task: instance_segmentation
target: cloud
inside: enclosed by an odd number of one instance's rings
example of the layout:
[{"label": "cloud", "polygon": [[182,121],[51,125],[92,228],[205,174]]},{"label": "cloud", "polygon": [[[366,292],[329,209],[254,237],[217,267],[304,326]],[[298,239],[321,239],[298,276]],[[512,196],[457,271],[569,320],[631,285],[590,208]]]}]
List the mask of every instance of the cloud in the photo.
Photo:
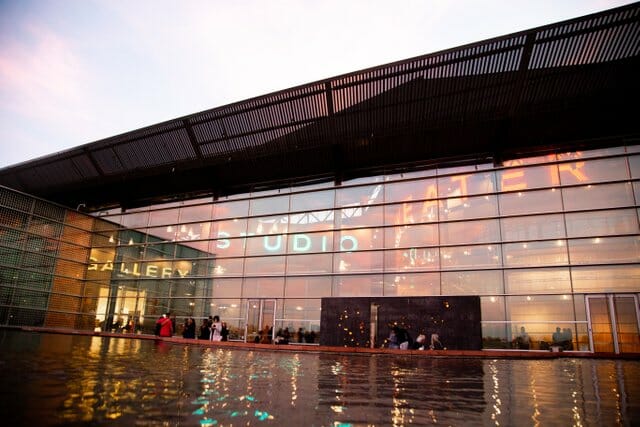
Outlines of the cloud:
[{"label": "cloud", "polygon": [[67,115],[76,110],[83,101],[83,95],[86,85],[84,68],[81,61],[74,52],[73,44],[46,28],[30,23],[25,29],[28,38],[18,41],[14,40],[3,46],[0,51],[0,97],[2,109],[39,121],[45,121],[53,125],[69,120]]}]

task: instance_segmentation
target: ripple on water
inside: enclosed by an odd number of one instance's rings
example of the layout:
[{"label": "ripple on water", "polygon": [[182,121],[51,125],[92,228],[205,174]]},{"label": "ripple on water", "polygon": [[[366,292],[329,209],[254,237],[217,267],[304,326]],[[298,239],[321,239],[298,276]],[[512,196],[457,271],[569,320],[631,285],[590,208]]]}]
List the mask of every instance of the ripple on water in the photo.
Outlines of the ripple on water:
[{"label": "ripple on water", "polygon": [[640,362],[579,359],[534,360],[435,359],[397,356],[373,356],[231,350],[123,339],[42,334],[30,335],[25,342],[24,333],[4,331],[0,361],[0,392],[11,411],[1,414],[8,425],[26,424],[41,425],[72,424],[111,425],[302,425],[331,426],[384,425],[570,425],[625,424],[638,419]]}]

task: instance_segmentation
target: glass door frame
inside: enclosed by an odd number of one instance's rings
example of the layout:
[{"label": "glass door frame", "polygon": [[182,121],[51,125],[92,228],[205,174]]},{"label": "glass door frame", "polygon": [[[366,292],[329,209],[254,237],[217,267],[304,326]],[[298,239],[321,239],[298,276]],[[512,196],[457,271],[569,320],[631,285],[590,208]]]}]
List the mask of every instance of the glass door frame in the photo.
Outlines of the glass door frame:
[{"label": "glass door frame", "polygon": [[595,352],[595,345],[593,337],[593,328],[591,312],[590,299],[605,299],[608,307],[609,323],[611,330],[611,337],[613,341],[613,349],[615,354],[620,354],[620,344],[618,334],[617,315],[616,310],[615,299],[621,297],[632,298],[634,302],[637,326],[638,330],[640,330],[640,308],[638,302],[638,295],[631,293],[623,293],[619,294],[595,294],[585,295],[585,302],[588,325],[588,330],[590,349],[591,352]]},{"label": "glass door frame", "polygon": [[[274,298],[251,298],[247,299],[245,315],[244,342],[253,342],[249,340],[249,334],[253,331],[249,331],[250,321],[253,317],[252,314],[258,311],[258,321],[257,330],[259,334],[262,329],[270,323],[272,330],[275,325],[275,321],[277,309],[277,300]],[[271,316],[269,319],[265,319],[265,310],[267,303],[272,303]],[[258,305],[254,309],[254,304]]]}]

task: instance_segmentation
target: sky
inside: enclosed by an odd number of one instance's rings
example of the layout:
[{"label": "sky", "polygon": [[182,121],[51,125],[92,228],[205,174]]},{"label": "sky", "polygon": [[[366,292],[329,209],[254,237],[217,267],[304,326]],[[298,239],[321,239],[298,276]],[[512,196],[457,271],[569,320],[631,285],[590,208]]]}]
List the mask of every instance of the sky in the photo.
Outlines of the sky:
[{"label": "sky", "polygon": [[165,121],[277,91],[396,61],[402,60],[601,11],[633,2],[614,0],[225,0],[0,0],[0,168],[6,167]]}]

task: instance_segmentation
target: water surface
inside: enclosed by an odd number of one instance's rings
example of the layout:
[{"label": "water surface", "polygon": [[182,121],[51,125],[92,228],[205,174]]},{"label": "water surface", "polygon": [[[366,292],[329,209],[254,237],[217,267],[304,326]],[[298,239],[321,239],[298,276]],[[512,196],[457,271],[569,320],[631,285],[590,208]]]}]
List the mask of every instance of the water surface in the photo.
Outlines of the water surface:
[{"label": "water surface", "polygon": [[301,352],[276,352],[230,349],[132,339],[49,334],[1,330],[0,335],[0,419],[3,425],[140,426],[228,426],[232,425],[279,426],[399,426],[403,425],[502,426],[543,426],[638,425],[640,421],[640,361],[583,359],[522,360],[443,358],[388,355],[349,355]]}]

